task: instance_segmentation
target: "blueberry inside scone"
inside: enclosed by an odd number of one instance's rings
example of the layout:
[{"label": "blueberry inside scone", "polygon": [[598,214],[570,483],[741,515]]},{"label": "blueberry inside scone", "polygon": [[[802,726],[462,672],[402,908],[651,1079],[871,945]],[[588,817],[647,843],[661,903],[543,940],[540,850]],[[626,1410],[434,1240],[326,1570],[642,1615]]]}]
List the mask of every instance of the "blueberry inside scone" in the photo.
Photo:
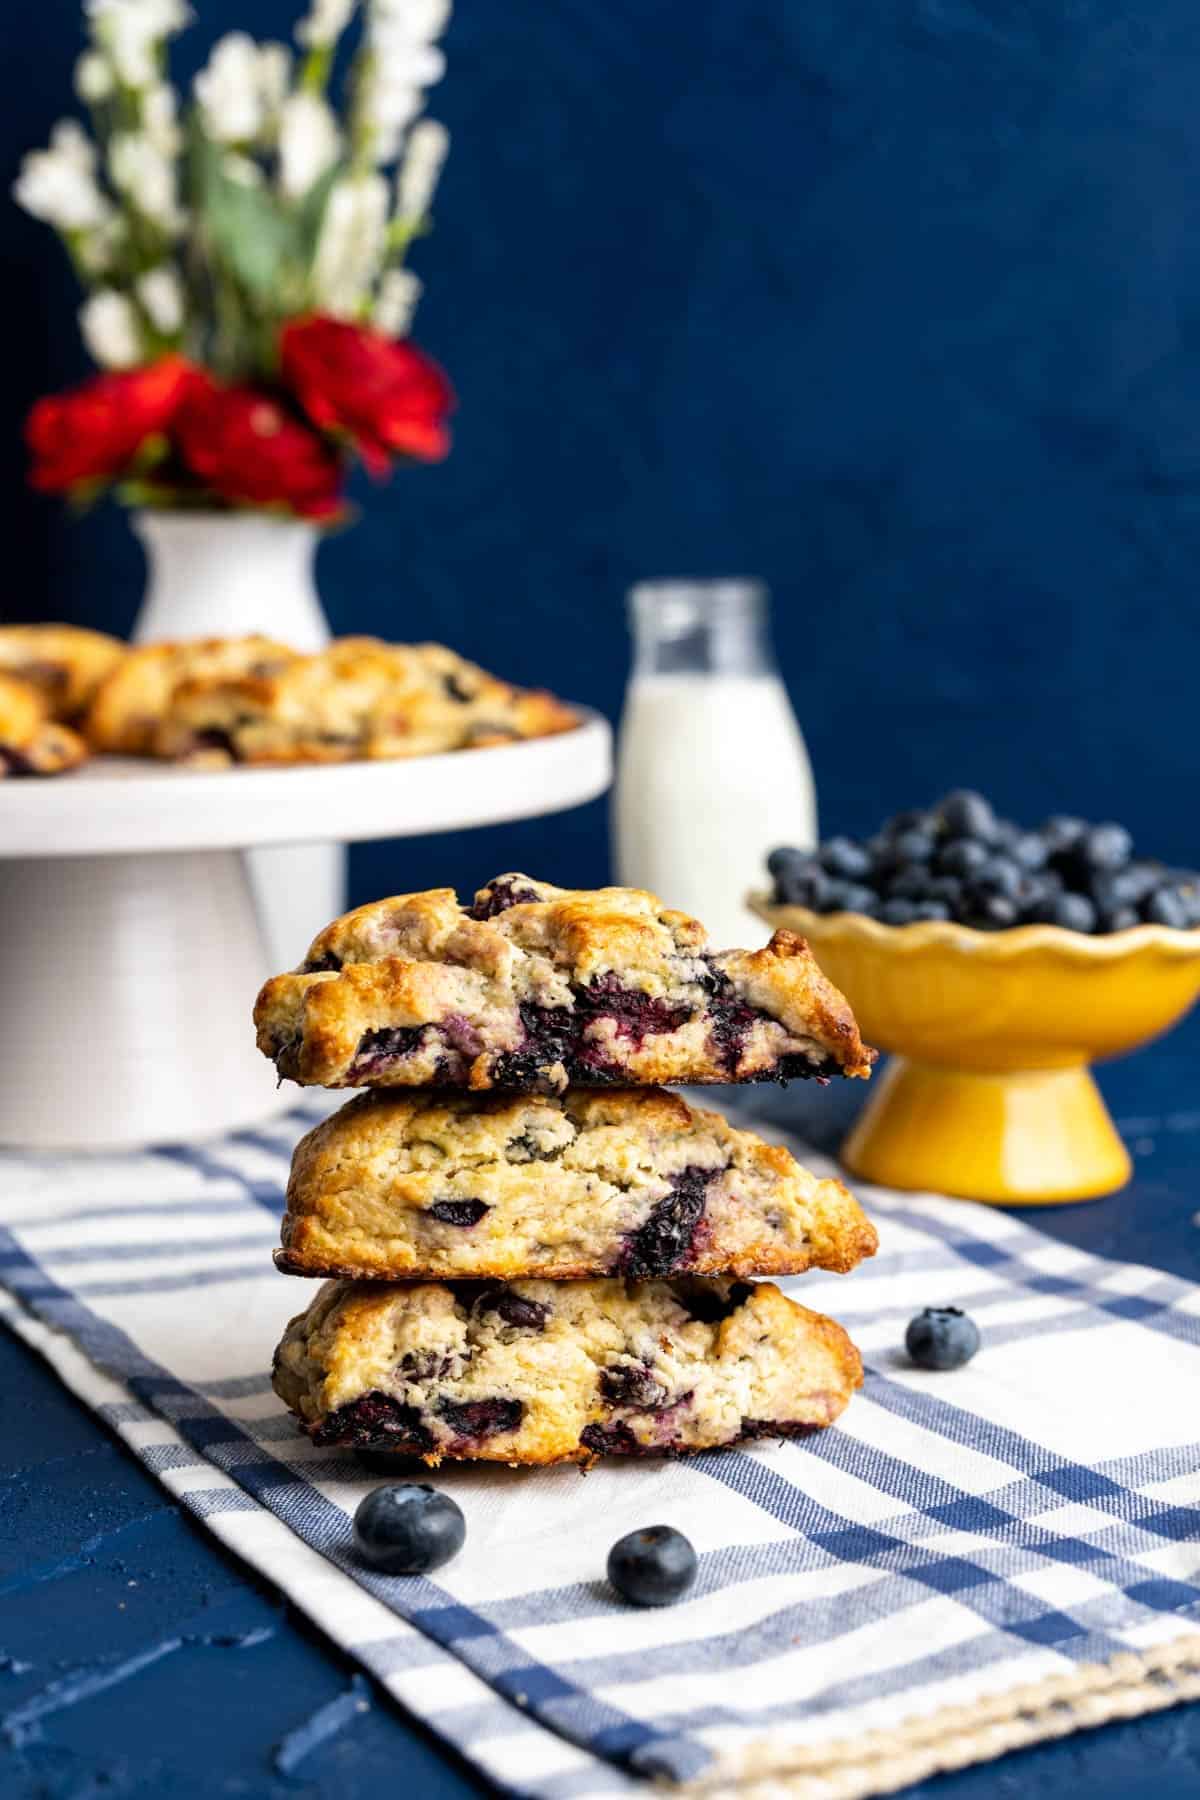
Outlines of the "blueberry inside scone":
[{"label": "blueberry inside scone", "polygon": [[687,1271],[703,1274],[799,1273],[811,1267],[847,1271],[874,1251],[877,1236],[840,1181],[816,1179],[781,1146],[772,1146],[661,1089],[572,1090],[563,1097],[384,1090],[359,1096],[303,1138],[294,1155],[277,1264],[290,1273],[378,1279],[537,1276],[558,1280],[607,1275],[647,1278]]},{"label": "blueberry inside scone", "polygon": [[286,1079],[327,1086],[456,1086],[560,1093],[570,1085],[714,1083],[869,1075],[875,1053],[863,1044],[849,1005],[821,973],[802,937],[780,930],[761,951],[713,950],[700,923],[636,889],[566,890],[514,873],[493,880],[466,909],[447,888],[376,902],[340,918],[318,935],[300,969],[267,982],[255,1010],[259,1046]]},{"label": "blueberry inside scone", "polygon": [[600,1455],[680,1455],[760,1437],[800,1437],[836,1420],[862,1379],[861,1358],[838,1324],[787,1299],[772,1283],[687,1279],[668,1282],[596,1281],[377,1285],[337,1282],[325,1284],[306,1312],[291,1322],[275,1356],[274,1386],[308,1435],[319,1445],[398,1452],[435,1464],[446,1458],[534,1464],[590,1461]]}]

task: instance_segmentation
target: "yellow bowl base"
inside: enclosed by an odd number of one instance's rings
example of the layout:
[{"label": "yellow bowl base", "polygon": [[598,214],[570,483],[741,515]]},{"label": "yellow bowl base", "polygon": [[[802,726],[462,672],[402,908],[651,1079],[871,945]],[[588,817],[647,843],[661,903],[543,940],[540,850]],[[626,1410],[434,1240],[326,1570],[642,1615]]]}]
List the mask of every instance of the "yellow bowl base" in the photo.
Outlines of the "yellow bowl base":
[{"label": "yellow bowl base", "polygon": [[1087,1067],[985,1073],[919,1063],[893,1057],[842,1150],[843,1163],[853,1173],[883,1186],[922,1190],[997,1203],[1050,1203],[1094,1198],[1123,1187],[1131,1175],[1131,1162]]}]

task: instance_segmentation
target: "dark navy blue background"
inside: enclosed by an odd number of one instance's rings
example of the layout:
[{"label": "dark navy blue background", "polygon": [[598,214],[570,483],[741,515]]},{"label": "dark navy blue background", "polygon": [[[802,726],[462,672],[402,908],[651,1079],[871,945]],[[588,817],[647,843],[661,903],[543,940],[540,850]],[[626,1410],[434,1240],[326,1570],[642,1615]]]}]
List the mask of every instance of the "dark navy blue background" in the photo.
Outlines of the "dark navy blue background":
[{"label": "dark navy blue background", "polygon": [[[884,813],[970,780],[1022,818],[1062,806],[1129,821],[1146,849],[1183,862],[1200,859],[1194,693],[1200,649],[1200,9],[1188,0],[462,0],[447,41],[452,73],[432,108],[455,133],[433,236],[416,259],[428,287],[416,334],[450,369],[462,397],[453,458],[368,495],[362,523],[321,550],[319,576],[334,628],[442,638],[487,664],[616,713],[627,663],[620,598],[632,579],[661,573],[759,573],[775,590],[780,657],[813,753],[826,825],[865,831]],[[415,1794],[468,1791],[381,1703],[284,1782],[269,1746],[345,1685],[349,1672],[277,1602],[251,1587],[46,1375],[10,1344],[12,1423],[0,1436],[17,1535],[10,1575],[23,1599],[1,1651],[33,1663],[11,1697],[71,1667],[106,1667],[166,1632],[271,1630],[256,1648],[190,1647],[56,1721],[0,1778],[15,1794],[375,1793],[399,1779]],[[69,278],[47,232],[0,206],[6,333],[0,373],[6,564],[0,612],[128,628],[141,586],[140,554],[114,509],[69,526],[56,506],[23,494],[16,423],[35,394],[83,375]],[[1194,1708],[1054,1746],[920,1791],[977,1800],[1010,1793],[1183,1796],[1197,1791],[1200,1733]],[[502,866],[588,883],[607,871],[602,804],[482,834],[356,850],[355,898],[433,882],[472,886]],[[1196,1276],[1193,1133],[1159,1132],[1131,1197],[1044,1217],[1051,1231]],[[0,168],[6,178],[63,107],[79,38],[76,0],[8,8]],[[1114,1079],[1126,1111],[1194,1117],[1194,1027],[1169,1051],[1126,1065]],[[215,34],[236,24],[282,34],[293,14],[276,0],[202,0],[179,62],[191,68]],[[93,1536],[100,1545],[68,1580],[36,1575]]]},{"label": "dark navy blue background", "polygon": [[[455,134],[433,236],[416,257],[428,287],[417,335],[450,368],[462,398],[454,452],[446,466],[402,471],[320,555],[320,581],[336,628],[438,636],[502,671],[617,711],[627,662],[621,596],[631,579],[658,573],[758,572],[775,590],[779,652],[814,757],[826,824],[856,830],[957,780],[979,783],[1020,816],[1059,806],[1128,819],[1149,851],[1196,861],[1194,692],[1200,645],[1200,9],[1185,0],[770,0],[461,0],[447,40],[451,71],[433,105]],[[2,493],[13,508],[3,610],[128,627],[141,585],[141,556],[115,509],[68,527],[54,504],[21,496],[19,446],[8,436]],[[472,838],[356,852],[357,898],[432,880],[470,884],[502,865],[588,882],[605,872],[604,807]],[[48,232],[0,207],[8,332],[1,372],[13,418],[38,391],[82,375],[70,283]],[[11,12],[0,165],[7,173],[63,106],[78,38],[77,0],[46,0]],[[177,46],[182,67],[233,23],[284,33],[293,10],[278,0],[199,0],[200,22]]]}]

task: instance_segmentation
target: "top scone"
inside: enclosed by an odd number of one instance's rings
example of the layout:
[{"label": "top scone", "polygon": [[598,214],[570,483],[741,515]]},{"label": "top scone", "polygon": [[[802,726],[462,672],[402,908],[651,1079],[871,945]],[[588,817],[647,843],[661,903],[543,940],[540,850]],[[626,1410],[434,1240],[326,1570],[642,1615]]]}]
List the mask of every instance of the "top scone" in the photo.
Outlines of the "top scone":
[{"label": "top scone", "polygon": [[254,1008],[259,1047],[284,1076],[307,1086],[458,1086],[562,1093],[569,1085],[720,1083],[868,1075],[876,1053],[864,1046],[847,1001],[823,976],[802,937],[780,930],[761,951],[712,951],[700,923],[637,889],[566,890],[513,873],[495,879],[464,909],[450,888],[374,902],[335,921],[318,935],[300,969],[267,981]]}]

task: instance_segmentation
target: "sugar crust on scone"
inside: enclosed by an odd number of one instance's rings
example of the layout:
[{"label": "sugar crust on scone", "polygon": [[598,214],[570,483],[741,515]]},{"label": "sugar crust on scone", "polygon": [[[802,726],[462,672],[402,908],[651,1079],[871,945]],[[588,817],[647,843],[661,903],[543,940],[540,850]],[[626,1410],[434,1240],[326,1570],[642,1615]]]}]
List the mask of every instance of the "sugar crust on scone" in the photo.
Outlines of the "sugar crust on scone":
[{"label": "sugar crust on scone", "polygon": [[44,698],[47,718],[69,723],[78,719],[107,675],[119,664],[127,652],[127,646],[111,636],[82,627],[58,623],[0,626],[0,672],[33,685]]},{"label": "sugar crust on scone", "polygon": [[198,753],[219,751],[229,762],[255,764],[332,763],[361,759],[386,760],[442,753],[550,735],[579,725],[578,716],[548,693],[518,689],[438,644],[396,645],[363,637],[339,639],[317,655],[298,657],[276,670],[238,674],[224,680],[191,679],[177,686],[152,743],[155,755],[191,759]]},{"label": "sugar crust on scone", "polygon": [[789,1153],[662,1089],[572,1090],[564,1096],[384,1090],[359,1095],[302,1139],[294,1153],[277,1265],[291,1274],[382,1279],[657,1277],[678,1273],[746,1275],[800,1273],[812,1266],[846,1273],[877,1248],[875,1231],[840,1181],[813,1177]]},{"label": "sugar crust on scone", "polygon": [[574,1085],[677,1085],[868,1074],[876,1053],[864,1046],[848,1003],[819,970],[805,940],[783,929],[761,950],[709,950],[703,925],[636,889],[564,890],[516,873],[497,878],[464,909],[452,889],[437,889],[372,903],[338,919],[318,935],[299,970],[267,981],[254,1008],[259,1046],[284,1076],[307,1086],[456,1086],[555,1091]]},{"label": "sugar crust on scone", "polygon": [[78,766],[87,758],[87,748],[82,739],[69,727],[48,716],[46,698],[42,691],[29,683],[0,672],[0,778],[50,776],[64,773]]},{"label": "sugar crust on scone", "polygon": [[433,1466],[445,1458],[518,1464],[589,1463],[601,1454],[676,1456],[762,1437],[800,1437],[833,1423],[863,1380],[860,1356],[838,1324],[787,1299],[774,1284],[684,1279],[646,1282],[596,1281],[377,1285],[336,1281],[323,1286],[305,1313],[292,1320],[275,1355],[274,1388],[317,1444],[415,1454]]}]

